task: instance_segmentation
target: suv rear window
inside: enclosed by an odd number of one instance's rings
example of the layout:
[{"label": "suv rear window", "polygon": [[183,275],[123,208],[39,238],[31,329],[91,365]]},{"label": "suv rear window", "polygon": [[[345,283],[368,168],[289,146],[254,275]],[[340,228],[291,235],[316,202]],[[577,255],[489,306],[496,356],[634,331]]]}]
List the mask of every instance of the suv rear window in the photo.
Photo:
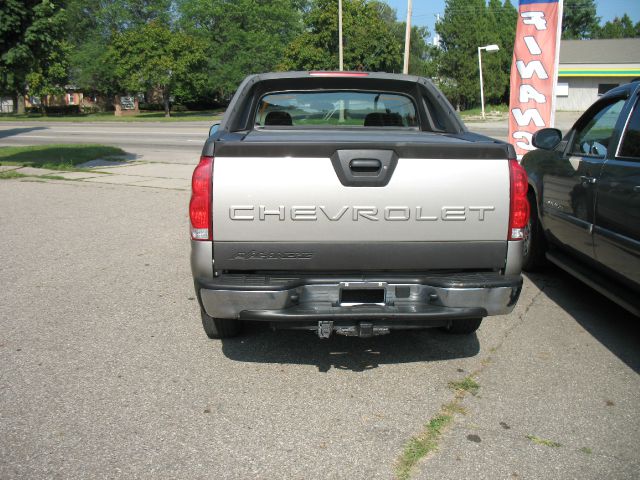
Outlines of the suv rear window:
[{"label": "suv rear window", "polygon": [[256,112],[255,125],[260,127],[281,126],[308,127],[381,127],[410,128],[418,127],[418,122],[415,104],[410,97],[395,93],[368,91],[343,91],[299,92],[292,91],[288,92],[270,93],[261,98]]}]

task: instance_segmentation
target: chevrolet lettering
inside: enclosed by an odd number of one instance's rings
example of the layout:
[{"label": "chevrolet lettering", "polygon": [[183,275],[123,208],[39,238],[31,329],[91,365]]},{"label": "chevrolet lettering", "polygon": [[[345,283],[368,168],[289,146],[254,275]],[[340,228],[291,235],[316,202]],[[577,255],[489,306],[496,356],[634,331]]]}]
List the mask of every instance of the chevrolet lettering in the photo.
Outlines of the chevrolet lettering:
[{"label": "chevrolet lettering", "polygon": [[275,329],[310,330],[323,339],[335,334],[366,337],[403,329],[440,328],[451,334],[474,334],[485,316],[511,313],[522,289],[521,265],[524,230],[528,220],[527,179],[510,144],[469,132],[442,93],[427,79],[416,76],[360,72],[291,72],[251,75],[239,86],[220,124],[212,130],[193,175],[190,207],[191,267],[204,330],[211,339],[237,335],[248,322],[263,322]]},{"label": "chevrolet lettering", "polygon": [[270,219],[282,221],[290,220],[295,221],[315,221],[322,220],[335,221],[346,220],[357,221],[362,220],[377,221],[381,220],[388,221],[435,221],[439,220],[448,221],[458,221],[473,220],[484,221],[486,213],[496,211],[494,206],[445,206],[438,210],[436,215],[427,215],[425,207],[392,206],[380,208],[373,206],[343,206],[332,209],[322,206],[297,206],[287,207],[280,205],[275,207],[246,205],[233,205],[228,208],[230,220],[249,221],[257,220],[264,221]]}]

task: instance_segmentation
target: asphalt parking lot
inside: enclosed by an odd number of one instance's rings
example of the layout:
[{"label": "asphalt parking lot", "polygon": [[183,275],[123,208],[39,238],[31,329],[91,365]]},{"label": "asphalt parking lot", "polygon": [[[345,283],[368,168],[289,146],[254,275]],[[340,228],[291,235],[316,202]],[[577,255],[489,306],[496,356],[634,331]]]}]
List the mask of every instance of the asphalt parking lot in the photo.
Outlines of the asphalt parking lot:
[{"label": "asphalt parking lot", "polygon": [[[457,396],[460,408],[430,454],[411,473],[415,479],[632,479],[640,469],[640,365],[639,320],[556,269],[526,277],[522,298],[512,315],[488,318],[475,336],[455,338],[436,331],[402,332],[371,339],[335,337],[324,341],[306,332],[276,332],[251,326],[243,337],[221,342],[208,340],[202,331],[189,270],[187,212],[188,192],[181,187],[136,185],[137,181],[116,184],[27,178],[0,182],[0,478],[57,478],[392,479],[407,442]],[[479,386],[475,394],[456,392],[450,384],[471,375]]]}]

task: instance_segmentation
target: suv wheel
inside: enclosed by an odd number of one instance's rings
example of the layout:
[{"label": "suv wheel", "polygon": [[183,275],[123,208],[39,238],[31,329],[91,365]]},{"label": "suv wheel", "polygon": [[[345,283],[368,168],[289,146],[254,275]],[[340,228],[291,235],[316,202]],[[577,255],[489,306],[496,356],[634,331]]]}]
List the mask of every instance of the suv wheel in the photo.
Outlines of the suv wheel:
[{"label": "suv wheel", "polygon": [[539,220],[535,195],[530,192],[528,196],[530,207],[530,214],[529,221],[524,230],[522,268],[527,271],[536,271],[545,265],[545,255],[546,245],[543,232]]}]

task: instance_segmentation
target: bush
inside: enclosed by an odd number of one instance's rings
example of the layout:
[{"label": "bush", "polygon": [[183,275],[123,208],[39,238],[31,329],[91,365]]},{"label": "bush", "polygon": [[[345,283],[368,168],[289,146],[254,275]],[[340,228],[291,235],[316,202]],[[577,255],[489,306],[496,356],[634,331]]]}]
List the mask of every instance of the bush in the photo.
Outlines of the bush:
[{"label": "bush", "polygon": [[158,103],[139,103],[139,108],[140,110],[149,111],[162,111],[164,110],[164,106],[162,104]]},{"label": "bush", "polygon": [[79,115],[81,112],[79,105],[63,105],[61,106],[45,106],[44,111],[46,115]]},{"label": "bush", "polygon": [[81,109],[83,114],[92,114],[100,112],[102,110],[99,106],[95,105],[82,105]]},{"label": "bush", "polygon": [[208,111],[227,107],[231,97],[227,98],[229,99],[223,100],[219,100],[215,98],[204,98],[197,100],[192,101],[188,101],[184,103],[187,108],[191,111],[206,110]]}]

